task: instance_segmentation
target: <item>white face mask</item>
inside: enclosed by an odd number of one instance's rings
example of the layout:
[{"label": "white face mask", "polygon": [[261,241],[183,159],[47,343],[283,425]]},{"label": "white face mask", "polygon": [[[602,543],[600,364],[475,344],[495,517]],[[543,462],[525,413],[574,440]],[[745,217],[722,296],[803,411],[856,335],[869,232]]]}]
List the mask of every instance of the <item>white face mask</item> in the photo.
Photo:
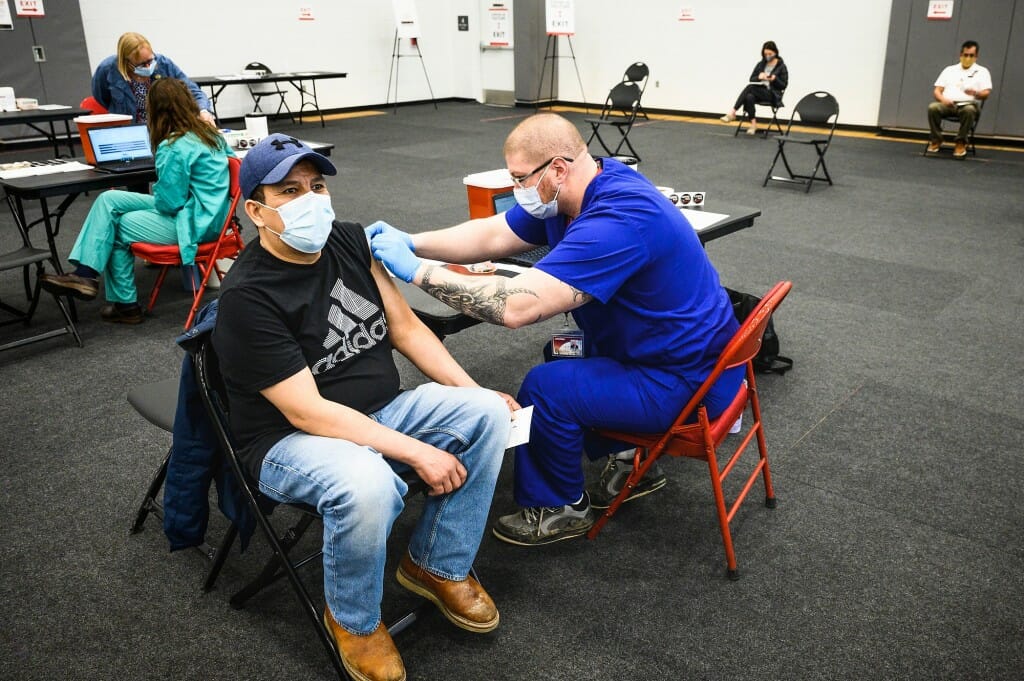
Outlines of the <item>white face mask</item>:
[{"label": "white face mask", "polygon": [[525,211],[533,217],[541,220],[555,217],[558,213],[557,199],[562,185],[556,189],[555,197],[549,202],[544,203],[540,196],[538,187],[551,166],[549,165],[542,174],[536,185],[528,188],[521,188],[517,187],[513,189],[515,200]]},{"label": "white face mask", "polygon": [[261,203],[258,204],[278,213],[283,223],[283,231],[279,233],[267,227],[268,231],[278,235],[283,243],[302,253],[313,254],[320,252],[326,243],[332,230],[335,217],[329,195],[312,192],[307,193],[275,209]]}]

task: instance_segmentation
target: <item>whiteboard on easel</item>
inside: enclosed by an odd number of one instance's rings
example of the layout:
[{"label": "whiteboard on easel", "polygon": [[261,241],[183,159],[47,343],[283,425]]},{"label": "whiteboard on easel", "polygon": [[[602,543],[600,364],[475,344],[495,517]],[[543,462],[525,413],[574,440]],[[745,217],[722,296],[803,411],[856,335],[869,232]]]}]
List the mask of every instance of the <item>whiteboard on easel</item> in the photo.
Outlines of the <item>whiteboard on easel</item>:
[{"label": "whiteboard on easel", "polygon": [[574,0],[546,0],[545,6],[546,26],[547,35],[562,35],[571,36],[575,34],[574,21]]},{"label": "whiteboard on easel", "polygon": [[510,49],[514,46],[513,34],[512,1],[507,0],[503,2],[485,2],[482,13],[483,18],[482,25],[481,46],[487,48]]},{"label": "whiteboard on easel", "polygon": [[414,0],[392,0],[395,13],[395,18],[398,37],[403,39],[407,38],[412,39],[416,39],[421,38],[418,17]]}]

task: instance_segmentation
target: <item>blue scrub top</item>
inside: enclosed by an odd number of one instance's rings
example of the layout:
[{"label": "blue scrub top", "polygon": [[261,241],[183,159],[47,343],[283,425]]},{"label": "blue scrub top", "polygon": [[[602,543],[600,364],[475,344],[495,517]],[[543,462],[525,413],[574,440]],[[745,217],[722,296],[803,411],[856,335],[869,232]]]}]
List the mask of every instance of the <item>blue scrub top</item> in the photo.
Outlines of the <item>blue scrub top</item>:
[{"label": "blue scrub top", "polygon": [[602,159],[603,168],[587,187],[580,214],[574,221],[560,215],[543,221],[533,218],[518,205],[506,212],[507,225],[525,242],[550,245],[552,251],[534,266],[559,280],[593,296],[594,300],[572,311],[573,317],[585,334],[590,354],[614,359],[623,363],[658,367],[699,382],[706,378],[722,350],[738,328],[729,299],[694,230],[681,212],[642,175],[612,159]]}]

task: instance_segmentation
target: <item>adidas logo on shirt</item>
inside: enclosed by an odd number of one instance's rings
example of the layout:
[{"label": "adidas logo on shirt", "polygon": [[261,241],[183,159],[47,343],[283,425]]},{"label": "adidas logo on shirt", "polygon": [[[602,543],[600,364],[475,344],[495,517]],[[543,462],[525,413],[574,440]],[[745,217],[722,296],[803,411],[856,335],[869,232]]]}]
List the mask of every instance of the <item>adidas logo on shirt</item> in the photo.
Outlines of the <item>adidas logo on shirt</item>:
[{"label": "adidas logo on shirt", "polygon": [[331,352],[313,365],[311,370],[315,376],[330,370],[363,351],[373,348],[387,335],[387,326],[385,317],[377,305],[347,288],[339,277],[329,296],[336,302],[332,303],[328,313],[329,330],[323,342],[323,347]]}]

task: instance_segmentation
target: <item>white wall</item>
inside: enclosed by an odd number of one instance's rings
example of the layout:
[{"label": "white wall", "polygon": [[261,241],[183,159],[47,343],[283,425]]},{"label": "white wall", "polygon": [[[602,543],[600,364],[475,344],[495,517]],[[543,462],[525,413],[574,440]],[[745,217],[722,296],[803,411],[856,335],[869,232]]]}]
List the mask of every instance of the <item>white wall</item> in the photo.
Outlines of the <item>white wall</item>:
[{"label": "white wall", "polygon": [[[834,93],[841,105],[841,123],[877,125],[891,0],[860,0],[854,3],[812,0],[655,0],[576,0],[576,33],[573,42],[587,100],[599,104],[630,62],[645,61],[653,73],[644,100],[649,108],[723,113],[733,102],[758,57],[761,43],[775,39],[790,69],[790,87],[786,100],[791,107],[801,95],[820,88]],[[131,29],[149,37],[156,51],[168,55],[191,76],[233,73],[252,60],[265,62],[275,70],[340,70],[350,74],[346,80],[322,81],[317,85],[323,109],[380,105],[385,101],[394,33],[393,3],[383,0],[358,0],[315,2],[276,0],[180,0],[174,3],[141,3],[136,0],[80,0],[91,69],[114,51],[118,35]],[[435,97],[481,98],[482,89],[513,90],[512,52],[479,50],[482,0],[416,0],[423,37],[420,44]],[[400,59],[399,100],[425,100],[430,96],[418,59]],[[217,105],[222,116],[238,116],[252,108],[245,89],[235,86],[227,89]],[[571,60],[560,60],[560,99],[576,102],[582,99]],[[298,22],[299,6],[312,5],[316,21]],[[687,24],[676,20],[681,7],[692,7],[696,21]],[[457,32],[457,14],[470,16],[470,32]],[[568,54],[568,47],[561,38],[560,53]]]},{"label": "white wall", "polygon": [[[651,79],[644,96],[645,107],[687,111],[724,112],[731,107],[759,58],[760,46],[767,40],[774,40],[789,69],[790,81],[785,102],[792,107],[802,95],[818,89],[830,91],[840,103],[840,123],[877,125],[891,0],[860,0],[851,3],[822,0],[635,0],[626,6],[600,0],[577,0],[574,47],[588,101],[601,102],[630,62],[645,61],[651,69]],[[580,89],[570,60],[561,60],[559,75],[560,99],[578,102]],[[677,20],[681,7],[692,7],[696,21],[683,23]],[[563,38],[559,53],[568,53]]]},{"label": "white wall", "polygon": [[[136,0],[79,0],[91,70],[104,58],[114,53],[118,37],[125,31],[136,31],[148,37],[156,51],[170,57],[190,76],[236,73],[249,61],[262,61],[275,71],[330,70],[348,72],[347,79],[318,81],[317,89],[322,109],[382,104],[386,98],[395,27],[392,3],[385,0],[360,0],[308,2],[273,0],[181,0],[171,3],[143,3]],[[478,99],[481,89],[479,34],[479,0],[418,0],[417,6],[422,33],[420,50],[436,98],[459,97]],[[399,60],[398,94],[401,101],[429,99],[430,95],[419,59],[403,58]],[[251,101],[244,87],[232,86],[225,90],[217,106],[222,117],[234,117],[251,110]],[[315,21],[298,20],[299,6],[313,6]],[[470,32],[457,31],[458,14],[470,15]],[[406,39],[401,46],[402,54],[416,54]],[[289,96],[289,105],[298,106],[297,95]]]}]

